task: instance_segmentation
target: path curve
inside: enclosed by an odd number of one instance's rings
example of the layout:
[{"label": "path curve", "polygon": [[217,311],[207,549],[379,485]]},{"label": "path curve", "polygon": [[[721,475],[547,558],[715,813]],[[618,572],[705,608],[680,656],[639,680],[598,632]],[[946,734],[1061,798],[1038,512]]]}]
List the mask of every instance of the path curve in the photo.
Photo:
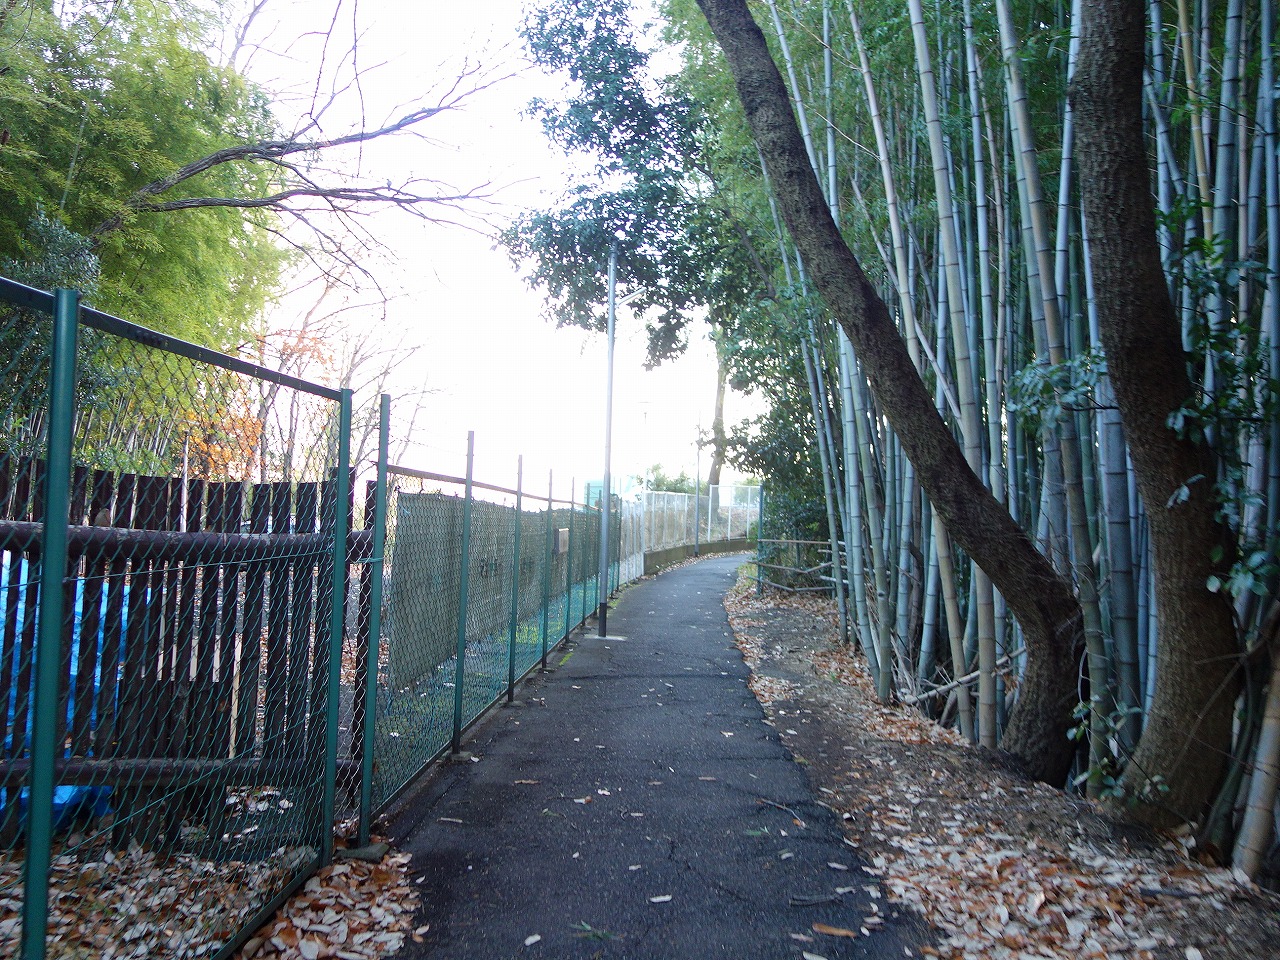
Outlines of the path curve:
[{"label": "path curve", "polygon": [[[500,709],[475,729],[466,745],[475,762],[443,763],[401,807],[391,828],[398,845],[411,853],[424,904],[415,925],[430,924],[421,943],[409,942],[400,955],[408,960],[497,960],[501,958],[677,960],[823,957],[828,960],[917,956],[926,936],[916,920],[897,916],[882,897],[873,901],[887,921],[867,937],[859,933],[865,917],[872,915],[874,882],[843,838],[836,815],[816,802],[802,767],[793,760],[745,684],[750,675],[736,646],[721,602],[743,557],[711,558],[633,585],[620,594],[608,620],[612,638],[576,637],[552,657],[556,668],[518,688],[521,706]],[[815,932],[814,923],[857,933],[855,938]]]}]

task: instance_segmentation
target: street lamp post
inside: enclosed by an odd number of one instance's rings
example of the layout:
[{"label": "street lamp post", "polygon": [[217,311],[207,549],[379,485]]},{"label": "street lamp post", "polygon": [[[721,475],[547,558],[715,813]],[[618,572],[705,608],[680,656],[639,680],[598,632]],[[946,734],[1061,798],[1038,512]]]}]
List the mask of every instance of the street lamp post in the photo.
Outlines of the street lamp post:
[{"label": "street lamp post", "polygon": [[604,455],[604,472],[602,484],[600,550],[597,584],[599,601],[597,621],[599,637],[607,637],[608,588],[611,493],[611,443],[616,297],[617,240],[611,243],[608,270],[607,359]]}]

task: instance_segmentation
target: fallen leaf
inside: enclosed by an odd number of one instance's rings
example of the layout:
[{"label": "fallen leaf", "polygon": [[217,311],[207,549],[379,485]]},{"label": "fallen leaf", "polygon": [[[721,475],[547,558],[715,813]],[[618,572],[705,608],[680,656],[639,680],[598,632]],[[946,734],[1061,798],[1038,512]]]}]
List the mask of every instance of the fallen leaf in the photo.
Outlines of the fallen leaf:
[{"label": "fallen leaf", "polygon": [[832,926],[822,923],[814,923],[811,928],[814,932],[830,936],[852,938],[857,938],[858,934],[850,929]]}]

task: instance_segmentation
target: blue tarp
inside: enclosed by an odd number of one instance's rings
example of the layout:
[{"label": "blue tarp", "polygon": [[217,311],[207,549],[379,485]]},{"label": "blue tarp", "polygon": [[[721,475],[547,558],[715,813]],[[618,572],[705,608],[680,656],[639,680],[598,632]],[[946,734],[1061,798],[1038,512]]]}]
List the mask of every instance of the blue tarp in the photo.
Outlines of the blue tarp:
[{"label": "blue tarp", "polygon": [[[78,815],[102,816],[110,812],[110,786],[68,786],[55,787],[53,811],[54,828],[59,830],[69,828]],[[12,756],[16,738],[21,737],[24,748],[18,755],[29,754],[32,716],[27,710],[26,727],[20,731],[13,729],[19,698],[30,698],[31,690],[19,690],[17,680],[21,666],[19,657],[13,657],[7,703],[0,705],[7,712],[7,733],[3,746],[6,755]],[[27,589],[36,589],[36,584],[29,580],[31,569],[26,558],[19,561],[16,600],[11,607],[16,618],[15,642],[20,642],[25,623]],[[76,585],[74,619],[70,661],[74,666],[78,661],[84,594],[84,580],[78,580]],[[0,556],[0,594],[8,590],[12,555],[3,552]],[[105,634],[107,597],[105,589],[101,597],[98,639],[99,651]],[[16,797],[16,811],[20,823],[25,821],[28,789],[24,786]],[[77,678],[74,668],[71,673],[66,722],[71,724]],[[5,793],[0,790],[0,823],[7,818]],[[94,686],[96,693],[101,681],[101,662],[95,665]],[[123,639],[127,602],[121,605],[121,635]],[[38,637],[38,612],[35,616],[33,635]],[[69,749],[63,755],[70,756]],[[29,658],[29,651],[23,653]]]}]

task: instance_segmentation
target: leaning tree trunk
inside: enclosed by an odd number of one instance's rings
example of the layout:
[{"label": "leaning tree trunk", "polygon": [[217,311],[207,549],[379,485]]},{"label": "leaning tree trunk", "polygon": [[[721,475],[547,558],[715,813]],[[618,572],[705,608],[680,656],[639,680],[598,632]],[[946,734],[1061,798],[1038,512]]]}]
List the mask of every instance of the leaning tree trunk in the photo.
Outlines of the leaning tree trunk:
[{"label": "leaning tree trunk", "polygon": [[993,580],[1022,624],[1029,659],[1021,695],[1004,738],[1004,746],[1023,760],[1032,775],[1059,784],[1065,780],[1074,750],[1066,737],[1076,699],[1074,662],[1082,637],[1080,608],[1069,584],[1051,566],[969,466],[958,443],[934,407],[886,307],[837,229],[814,173],[784,85],[761,32],[742,0],[697,0],[728,62],[754,137],[768,167],[778,207],[809,270],[811,279],[851,340],[878,403],[917,470],[920,482],[953,538]]},{"label": "leaning tree trunk", "polygon": [[1230,751],[1238,643],[1228,598],[1207,590],[1208,577],[1232,564],[1233,540],[1217,519],[1213,493],[1214,462],[1208,446],[1177,435],[1166,425],[1171,414],[1187,403],[1193,394],[1177,318],[1161,265],[1141,115],[1145,32],[1144,5],[1136,0],[1095,0],[1084,5],[1080,58],[1073,90],[1082,191],[1101,336],[1139,487],[1147,508],[1155,560],[1155,594],[1160,632],[1154,700],[1150,717],[1122,781],[1129,796],[1138,802],[1131,815],[1156,825],[1198,820],[1216,791]]},{"label": "leaning tree trunk", "polygon": [[[721,476],[727,453],[727,436],[724,423],[724,406],[728,375],[728,365],[721,342],[716,337],[715,342],[717,365],[716,391],[710,443],[712,449],[708,480],[709,486],[719,488]],[[712,498],[711,509],[713,516],[717,509],[718,489],[711,494]]]}]

